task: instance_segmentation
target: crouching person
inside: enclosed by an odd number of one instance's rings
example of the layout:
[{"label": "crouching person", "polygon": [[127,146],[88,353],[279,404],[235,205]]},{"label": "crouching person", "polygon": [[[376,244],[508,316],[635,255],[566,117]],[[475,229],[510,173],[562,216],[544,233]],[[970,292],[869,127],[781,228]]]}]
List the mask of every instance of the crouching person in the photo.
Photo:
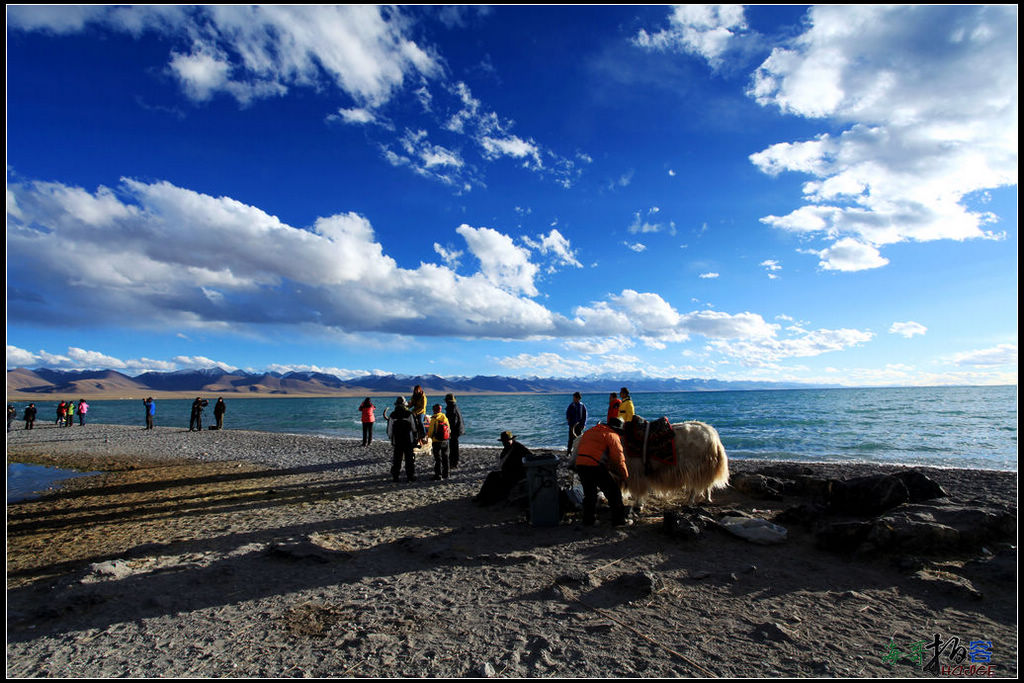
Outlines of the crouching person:
[{"label": "crouching person", "polygon": [[530,450],[516,440],[516,436],[508,431],[503,431],[499,438],[503,446],[499,459],[499,469],[488,474],[478,494],[473,498],[473,502],[481,506],[487,506],[505,500],[516,486],[526,479],[526,468],[523,462],[524,458],[533,456]]},{"label": "crouching person", "polygon": [[583,487],[583,525],[594,525],[596,520],[597,489],[603,492],[611,508],[613,525],[623,525],[627,523],[620,485],[628,479],[623,448],[621,441],[622,420],[614,417],[605,424],[599,424],[589,429],[579,437],[576,447],[575,469]]}]

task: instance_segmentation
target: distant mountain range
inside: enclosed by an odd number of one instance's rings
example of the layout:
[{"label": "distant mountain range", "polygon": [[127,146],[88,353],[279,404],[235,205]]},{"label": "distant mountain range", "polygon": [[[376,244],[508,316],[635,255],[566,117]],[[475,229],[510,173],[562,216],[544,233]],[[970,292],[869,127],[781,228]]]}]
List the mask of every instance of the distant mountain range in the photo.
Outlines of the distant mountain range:
[{"label": "distant mountain range", "polygon": [[112,370],[74,371],[17,368],[7,372],[7,397],[28,400],[33,397],[82,398],[190,397],[195,395],[270,396],[318,396],[407,395],[414,385],[420,385],[429,394],[455,393],[460,394],[555,393],[600,393],[616,391],[624,385],[634,392],[697,391],[817,388],[824,386],[794,383],[741,381],[737,382],[700,379],[654,378],[639,375],[630,377],[516,378],[499,376],[445,377],[434,375],[407,376],[401,375],[369,375],[347,379],[328,374],[311,372],[267,373],[229,372],[219,368],[170,372],[149,372],[133,377]]}]

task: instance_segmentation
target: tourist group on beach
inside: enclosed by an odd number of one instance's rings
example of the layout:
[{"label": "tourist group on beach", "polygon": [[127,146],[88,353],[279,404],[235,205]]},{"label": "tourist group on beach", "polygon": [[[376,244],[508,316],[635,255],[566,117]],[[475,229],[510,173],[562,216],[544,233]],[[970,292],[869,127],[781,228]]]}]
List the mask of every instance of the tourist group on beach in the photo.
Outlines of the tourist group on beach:
[{"label": "tourist group on beach", "polygon": [[[604,422],[600,422],[588,428],[588,411],[579,392],[575,392],[565,414],[568,432],[567,454],[571,454],[575,443],[577,452],[569,460],[569,466],[579,479],[582,490],[582,522],[586,527],[596,524],[597,491],[604,493],[611,510],[611,523],[616,526],[629,524],[621,494],[621,485],[628,477],[622,438],[623,427],[635,417],[635,409],[628,388],[622,387],[618,393],[611,392]],[[507,499],[526,477],[526,462],[533,457],[529,449],[517,441],[515,434],[505,431],[498,437],[503,446],[497,470],[487,475],[479,493],[472,499],[475,504],[485,506]]]},{"label": "tourist group on beach", "polygon": [[[73,401],[61,401],[56,408],[56,418],[54,424],[60,427],[70,427],[74,425],[74,418],[77,413],[80,426],[85,426],[89,405],[84,399],[80,399],[77,404]],[[33,429],[38,414],[38,410],[34,403],[29,403],[22,412],[26,430]],[[13,404],[8,404],[7,413],[7,432],[12,431],[12,426],[17,417],[17,410]]]},{"label": "tourist group on beach", "polygon": [[[603,491],[611,509],[613,526],[627,524],[620,486],[628,477],[621,435],[625,424],[633,420],[635,409],[628,388],[622,387],[618,393],[611,391],[605,421],[587,429],[588,411],[580,392],[575,392],[565,413],[568,430],[567,453],[571,452],[574,442],[579,441],[575,458],[571,465],[580,480],[583,493],[583,524],[592,526],[596,520],[597,490]],[[393,482],[399,482],[404,463],[406,482],[416,482],[415,449],[430,442],[434,460],[434,480],[446,480],[458,464],[458,440],[466,431],[454,394],[445,395],[445,407],[434,403],[428,424],[426,413],[428,400],[421,386],[416,385],[408,402],[403,396],[396,399],[391,414],[386,407],[381,415],[387,421],[387,433],[394,449],[390,473]],[[498,436],[502,446],[497,469],[487,475],[480,491],[472,500],[479,505],[488,505],[506,499],[526,479],[526,463],[533,455],[510,431],[504,431]],[[363,435],[362,446],[372,443],[376,408],[368,396],[359,407]]]},{"label": "tourist group on beach", "polygon": [[[633,420],[635,409],[627,387],[622,387],[619,392],[610,392],[605,421],[588,428],[588,410],[579,391],[575,392],[565,414],[568,436],[566,452],[571,453],[574,442],[579,442],[571,465],[580,479],[583,490],[584,524],[592,523],[598,490],[603,491],[613,511],[613,523],[624,523],[624,512],[619,485],[628,478],[621,436],[624,425]],[[390,413],[386,407],[381,414],[387,424],[387,435],[393,447],[390,475],[394,483],[399,481],[404,467],[406,482],[416,482],[415,451],[429,443],[433,457],[433,480],[446,480],[459,463],[459,440],[466,432],[466,426],[454,394],[448,393],[444,398],[444,405],[435,402],[428,417],[428,398],[420,385],[415,385],[409,398],[397,397]],[[533,455],[510,431],[502,431],[499,437],[502,447],[497,469],[488,476],[474,501],[483,506],[507,498],[509,493],[526,478],[524,461]],[[85,426],[89,405],[83,398],[77,401],[62,401],[57,405],[55,425],[71,427],[77,414],[80,425]],[[369,446],[373,442],[377,408],[368,396],[357,408],[362,428],[362,446]],[[203,413],[209,404],[207,399],[197,396],[191,405],[189,431],[202,431]],[[156,403],[151,396],[143,400],[145,429],[155,429]],[[215,423],[210,430],[223,429],[226,406],[224,398],[218,398],[213,409]],[[24,410],[25,429],[32,429],[37,415],[35,404],[31,402]],[[8,404],[8,432],[18,416],[13,404]]]},{"label": "tourist group on beach", "polygon": [[56,419],[55,424],[64,427],[70,427],[74,425],[74,418],[77,412],[80,426],[84,426],[86,422],[86,417],[89,408],[88,404],[84,399],[80,399],[77,404],[73,401],[61,401],[56,408]]},{"label": "tourist group on beach", "polygon": [[[202,431],[202,417],[203,411],[208,405],[208,400],[197,396],[191,405],[189,431]],[[155,400],[151,397],[142,400],[144,407],[144,417],[147,431],[154,428],[156,409]],[[221,430],[223,426],[223,421],[226,410],[226,405],[223,398],[218,398],[213,410],[216,424],[208,428],[212,430]]]},{"label": "tourist group on beach", "polygon": [[[423,447],[429,441],[434,459],[434,480],[445,480],[449,478],[450,472],[459,465],[459,438],[465,434],[465,425],[455,397],[451,392],[446,395],[444,408],[439,404],[433,404],[429,423],[427,416],[427,396],[420,385],[416,385],[409,400],[399,396],[395,401],[390,416],[386,406],[381,414],[387,424],[387,434],[393,446],[391,474],[393,481],[398,482],[404,461],[407,482],[416,481],[415,466],[415,449]],[[376,407],[368,396],[359,407],[363,438],[362,445],[367,446],[372,442]]]}]

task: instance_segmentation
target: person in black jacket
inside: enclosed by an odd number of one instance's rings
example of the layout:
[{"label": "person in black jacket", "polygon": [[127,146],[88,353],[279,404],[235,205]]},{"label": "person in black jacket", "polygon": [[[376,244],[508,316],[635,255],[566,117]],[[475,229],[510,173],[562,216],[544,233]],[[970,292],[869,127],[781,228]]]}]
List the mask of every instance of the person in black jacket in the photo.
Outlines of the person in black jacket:
[{"label": "person in black jacket", "polygon": [[220,431],[223,427],[223,418],[226,411],[226,405],[222,397],[217,399],[214,409],[214,414],[216,421],[215,429]]},{"label": "person in black jacket", "polygon": [[450,469],[456,469],[459,459],[459,437],[465,433],[465,429],[462,417],[453,394],[449,393],[445,397],[446,406],[445,413],[449,423],[451,431],[449,442],[449,465]]},{"label": "person in black jacket", "polygon": [[416,430],[415,417],[406,405],[405,398],[399,397],[395,402],[393,410],[389,417],[386,407],[382,415],[387,422],[387,432],[391,440],[394,449],[392,462],[391,475],[394,482],[398,482],[404,458],[407,481],[412,482],[416,480],[415,473],[415,459],[414,448],[419,439]]},{"label": "person in black jacket", "polygon": [[24,411],[25,429],[33,429],[35,420],[37,415],[37,409],[33,403],[29,403],[28,407],[26,407]]},{"label": "person in black jacket", "polygon": [[199,397],[198,396],[192,404],[189,431],[202,431],[202,410],[208,405],[208,401]]},{"label": "person in black jacket", "polygon": [[499,457],[499,470],[488,474],[478,494],[471,500],[478,505],[485,506],[505,500],[516,486],[526,478],[526,468],[523,460],[532,456],[531,451],[516,440],[516,436],[509,431],[501,432],[499,439],[504,447]]}]

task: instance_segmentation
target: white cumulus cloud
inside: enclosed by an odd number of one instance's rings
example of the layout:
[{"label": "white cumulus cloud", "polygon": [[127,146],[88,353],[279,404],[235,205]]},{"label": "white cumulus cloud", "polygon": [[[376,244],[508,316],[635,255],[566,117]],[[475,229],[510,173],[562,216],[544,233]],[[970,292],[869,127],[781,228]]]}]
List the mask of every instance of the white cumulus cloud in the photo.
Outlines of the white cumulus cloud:
[{"label": "white cumulus cloud", "polygon": [[965,198],[973,192],[1017,183],[1016,8],[1009,6],[919,6],[831,5],[809,9],[807,29],[784,47],[777,47],[756,71],[749,93],[761,105],[811,119],[827,119],[844,128],[839,133],[823,133],[811,140],[777,143],[749,157],[764,173],[794,172],[812,176],[803,187],[803,205],[785,216],[768,216],[761,220],[775,227],[831,239],[835,246],[820,252],[823,268],[850,271],[886,265],[877,247],[899,242],[1000,237],[988,228],[998,217],[968,207]]},{"label": "white cumulus cloud", "polygon": [[927,331],[927,327],[916,322],[909,321],[903,322],[894,322],[889,329],[889,333],[901,335],[906,338],[910,338],[916,335],[924,335]]}]

